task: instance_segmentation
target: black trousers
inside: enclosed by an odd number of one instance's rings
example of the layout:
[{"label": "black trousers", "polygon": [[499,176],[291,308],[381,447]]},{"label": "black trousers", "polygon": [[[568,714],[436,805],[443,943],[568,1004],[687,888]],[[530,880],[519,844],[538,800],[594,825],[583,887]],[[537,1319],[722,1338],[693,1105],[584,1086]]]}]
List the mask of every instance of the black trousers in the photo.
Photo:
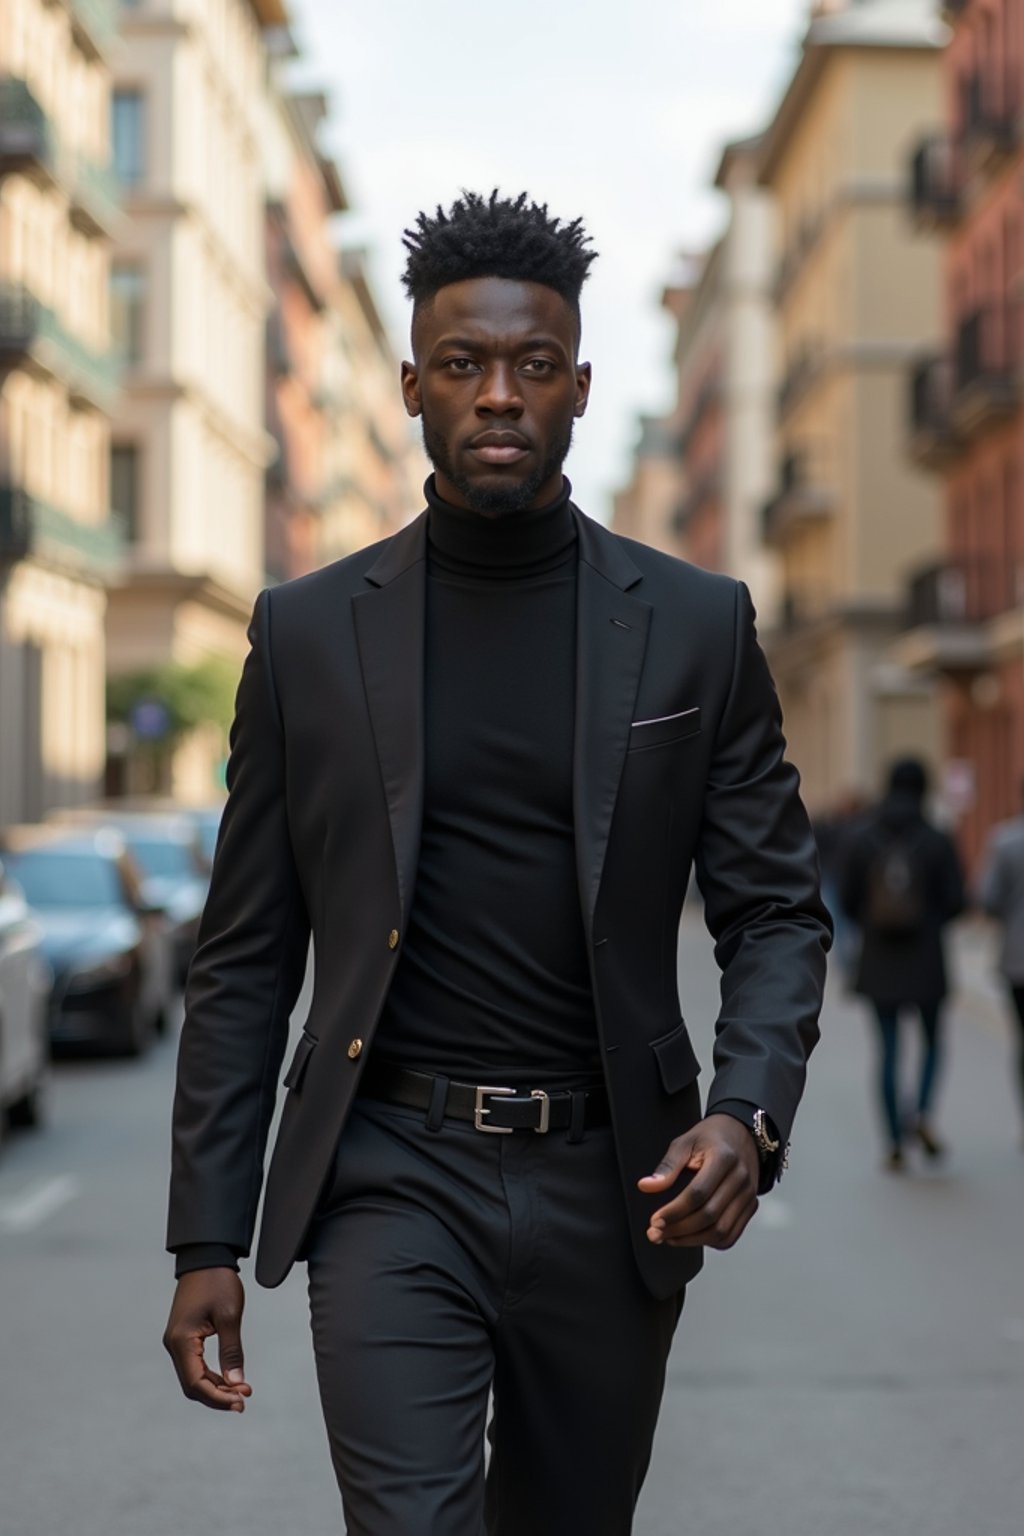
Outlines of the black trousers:
[{"label": "black trousers", "polygon": [[[360,1099],[341,1139],[332,1184],[321,1201],[307,1253],[312,1327],[321,1400],[350,1536],[627,1536],[649,1459],[671,1340],[684,1297],[655,1301],[642,1284],[632,1257],[610,1128],[592,1128],[575,1144],[564,1133],[488,1135],[457,1121],[429,1131],[417,1112]],[[484,1432],[492,1389],[491,1458],[485,1479]]]}]

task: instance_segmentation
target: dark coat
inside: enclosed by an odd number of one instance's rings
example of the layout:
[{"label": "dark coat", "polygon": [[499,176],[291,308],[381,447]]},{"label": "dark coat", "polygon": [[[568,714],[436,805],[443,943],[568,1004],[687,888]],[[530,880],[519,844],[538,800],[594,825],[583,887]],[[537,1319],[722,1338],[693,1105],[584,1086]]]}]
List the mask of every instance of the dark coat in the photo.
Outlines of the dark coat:
[{"label": "dark coat", "polygon": [[[283,1083],[287,1092],[266,1188],[256,1276],[276,1286],[299,1253],[362,1073],[401,949],[416,880],[423,782],[423,637],[426,537],[424,516],[384,543],[261,595],[257,602],[232,734],[229,789],[198,947],[190,972],[179,1058],[168,1246],[222,1242],[249,1251],[290,1014],[301,985],[311,929],[317,962],[310,1015]],[[652,1293],[667,1296],[700,1268],[701,1251],[650,1244],[644,1235],[652,1204],[635,1186],[701,1113],[696,1057],[678,1004],[675,937],[691,867],[695,863],[723,977],[709,1105],[736,1098],[760,1105],[787,1139],[817,1029],[831,925],[818,895],[816,855],[794,768],[786,763],[779,711],[745,587],[618,537],[578,513],[577,670],[574,793],[578,887],[626,1209],[638,1264]]]},{"label": "dark coat", "polygon": [[[917,801],[893,795],[882,802],[875,812],[864,817],[849,842],[840,896],[844,912],[862,931],[862,946],[854,990],[883,1006],[938,1003],[949,991],[942,933],[945,925],[962,911],[966,900],[960,862],[952,839],[924,819]],[[866,916],[871,862],[886,844],[894,840],[911,841],[914,863],[919,866],[925,901],[924,922],[912,935],[896,936],[873,929]]]}]

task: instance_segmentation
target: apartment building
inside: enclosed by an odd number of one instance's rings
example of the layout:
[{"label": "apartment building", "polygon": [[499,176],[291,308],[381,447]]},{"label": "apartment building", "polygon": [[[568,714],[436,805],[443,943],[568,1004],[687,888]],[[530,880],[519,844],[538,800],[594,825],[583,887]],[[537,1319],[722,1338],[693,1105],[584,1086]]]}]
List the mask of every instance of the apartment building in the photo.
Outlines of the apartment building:
[{"label": "apartment building", "polygon": [[773,395],[775,343],[771,287],[774,253],[774,214],[771,196],[758,182],[759,139],[726,145],[714,181],[728,201],[723,236],[702,258],[684,258],[679,275],[664,291],[662,302],[675,321],[675,404],[666,418],[644,418],[630,485],[616,497],[613,527],[706,567],[739,576],[750,584],[762,622],[771,623],[776,605],[774,561],[761,542],[761,511],[773,475]]},{"label": "apartment building", "polygon": [[942,554],[915,572],[908,588],[907,631],[897,650],[904,662],[939,680],[943,702],[944,744],[956,793],[963,850],[973,865],[993,824],[1019,810],[1024,767],[1024,298],[1024,6],[1017,0],[970,0],[945,7],[954,32],[944,59],[943,124],[913,147],[908,181],[912,214],[918,226],[945,232],[944,343],[917,361],[910,374],[908,450],[917,463],[935,474],[944,510]]},{"label": "apartment building", "polygon": [[366,250],[349,246],[337,256],[339,281],[327,320],[329,328],[322,385],[327,421],[324,506],[320,522],[320,561],[338,559],[397,530],[424,507],[422,485],[431,468],[418,441],[418,424],[412,424],[405,411],[400,388],[400,364],[374,295]]},{"label": "apartment building", "polygon": [[910,750],[938,766],[942,755],[938,705],[931,680],[893,659],[890,646],[901,627],[906,580],[938,549],[940,510],[935,481],[906,455],[905,383],[908,364],[932,343],[941,322],[941,253],[935,234],[911,227],[904,204],[905,166],[913,145],[934,122],[941,97],[941,50],[947,31],[927,0],[868,0],[847,6],[821,5],[812,18],[797,67],[761,143],[759,178],[777,202],[780,250],[775,286],[781,374],[776,405],[776,479],[763,507],[763,538],[780,559],[782,592],[778,624],[767,636],[769,654],[785,712],[791,755],[802,771],[807,799],[814,810],[826,809],[848,790],[875,791],[888,760]]},{"label": "apartment building", "polygon": [[109,241],[118,228],[117,196],[110,168],[110,49],[115,33],[117,0],[5,0],[0,9],[0,824],[40,817],[52,808],[94,796],[100,783],[105,755],[104,695],[106,586],[124,554],[121,532],[110,511],[109,468],[110,413],[115,404],[117,379],[108,319]]},{"label": "apartment building", "polygon": [[[267,87],[267,32],[288,22],[282,0],[136,0],[120,10],[122,41],[116,57],[112,111],[114,159],[128,221],[115,246],[111,276],[111,321],[123,385],[111,452],[112,500],[129,525],[129,562],[125,580],[111,592],[106,630],[110,674],[133,674],[168,660],[189,666],[212,661],[236,668],[246,651],[246,627],[256,592],[264,581],[264,476],[278,449],[265,427],[265,330],[272,297],[266,278],[264,176],[259,132]],[[187,797],[207,797],[218,781],[221,747],[218,733],[195,731],[174,754],[169,790]],[[130,763],[112,766],[112,787],[131,787]]]},{"label": "apartment building", "polygon": [[324,384],[328,351],[335,343],[331,315],[338,302],[340,276],[330,220],[349,206],[337,164],[320,146],[319,136],[328,112],[328,102],[322,94],[275,91],[270,96],[265,151],[267,162],[267,274],[275,298],[267,329],[266,419],[277,447],[266,473],[266,568],[271,579],[286,580],[314,569],[322,561],[322,520],[326,509],[328,405]]}]

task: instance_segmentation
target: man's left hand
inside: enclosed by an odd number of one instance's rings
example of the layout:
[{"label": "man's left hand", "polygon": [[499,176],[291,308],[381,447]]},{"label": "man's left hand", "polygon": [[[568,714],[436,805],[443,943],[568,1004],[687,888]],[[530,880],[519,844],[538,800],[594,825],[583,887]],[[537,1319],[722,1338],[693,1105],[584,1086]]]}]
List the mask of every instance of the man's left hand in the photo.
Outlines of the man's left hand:
[{"label": "man's left hand", "polygon": [[740,1121],[727,1114],[711,1114],[672,1142],[654,1174],[637,1181],[642,1192],[655,1195],[671,1188],[683,1169],[693,1170],[693,1176],[681,1193],[652,1214],[646,1236],[652,1243],[673,1246],[727,1249],[735,1244],[758,1208],[759,1159],[753,1135]]}]

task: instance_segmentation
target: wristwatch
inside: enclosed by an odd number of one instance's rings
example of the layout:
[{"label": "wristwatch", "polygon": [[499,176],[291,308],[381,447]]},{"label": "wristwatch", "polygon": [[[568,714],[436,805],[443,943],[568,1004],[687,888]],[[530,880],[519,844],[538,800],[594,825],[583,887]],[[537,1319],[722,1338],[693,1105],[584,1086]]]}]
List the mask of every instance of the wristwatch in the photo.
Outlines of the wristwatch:
[{"label": "wristwatch", "polygon": [[772,1136],[770,1119],[764,1109],[758,1108],[753,1111],[751,1129],[758,1152],[761,1173],[758,1194],[767,1193],[777,1181],[781,1180],[782,1174],[788,1167],[789,1142],[783,1145],[780,1138]]}]

